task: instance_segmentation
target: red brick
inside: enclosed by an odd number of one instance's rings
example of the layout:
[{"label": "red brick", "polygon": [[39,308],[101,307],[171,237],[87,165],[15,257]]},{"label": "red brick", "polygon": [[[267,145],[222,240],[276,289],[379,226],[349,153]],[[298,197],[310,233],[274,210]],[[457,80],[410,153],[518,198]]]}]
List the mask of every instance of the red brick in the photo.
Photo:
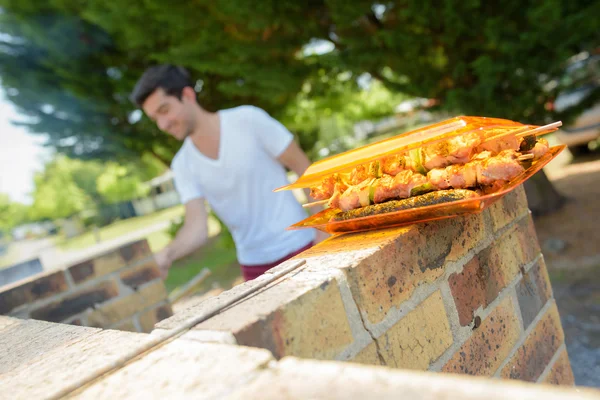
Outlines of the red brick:
[{"label": "red brick", "polygon": [[141,240],[124,246],[116,250],[109,251],[95,257],[72,266],[68,269],[75,283],[79,284],[95,277],[102,276],[121,269],[134,262],[148,257],[152,254],[146,240]]},{"label": "red brick", "polygon": [[568,355],[566,348],[564,348],[559,357],[551,368],[550,372],[543,381],[546,383],[558,385],[567,385],[571,386],[575,384],[573,375]]},{"label": "red brick", "polygon": [[6,314],[15,308],[21,305],[33,302],[37,300],[47,298],[67,290],[68,286],[65,277],[64,272],[61,270],[53,273],[35,277],[25,282],[21,281],[7,287],[0,292],[0,314]]},{"label": "red brick", "polygon": [[79,284],[94,278],[106,275],[110,273],[125,267],[126,263],[118,251],[111,251],[98,256],[75,265],[71,266],[68,270],[76,284]]},{"label": "red brick", "polygon": [[504,378],[516,379],[535,382],[549,363],[559,347],[563,344],[564,336],[560,320],[558,311],[554,303],[529,334],[522,346],[517,351],[512,357],[508,364],[502,369],[501,376]]},{"label": "red brick", "polygon": [[60,301],[48,305],[33,311],[30,314],[32,318],[53,322],[59,322],[64,320],[89,308],[94,306],[118,295],[118,288],[115,280],[105,281],[93,287],[82,290],[75,293]]},{"label": "red brick", "polygon": [[142,259],[147,256],[152,255],[148,242],[144,239],[137,241],[121,247],[119,251],[123,259],[128,263],[138,260]]},{"label": "red brick", "polygon": [[161,279],[158,279],[142,286],[139,290],[112,300],[96,307],[94,311],[87,314],[87,320],[89,325],[95,327],[106,327],[111,326],[131,316],[156,304],[164,302],[167,297],[166,289],[164,283]]},{"label": "red brick", "polygon": [[433,362],[439,358],[453,343],[453,337],[441,293],[439,289],[400,320],[377,339],[380,349],[380,355],[386,366],[390,366],[404,369],[427,370]]},{"label": "red brick", "polygon": [[[357,301],[371,323],[381,322],[391,307],[397,307],[411,296],[415,289],[421,285],[433,282],[443,274],[447,263],[461,258],[485,236],[485,226],[482,215],[475,215],[431,222],[397,229],[386,230],[387,234],[386,241],[381,240],[381,232],[373,233],[369,232],[353,234],[354,242],[348,243],[346,251],[377,246],[377,251],[359,262],[338,265],[346,274],[352,291]],[[336,245],[338,240],[348,242],[348,238],[333,238],[321,247],[325,251]]]},{"label": "red brick", "polygon": [[528,208],[527,198],[524,189],[521,185],[488,208],[491,221],[492,229],[496,231],[508,225],[518,217],[524,214]]},{"label": "red brick", "polygon": [[524,276],[516,287],[517,295],[525,329],[529,328],[528,327],[548,300],[552,295],[552,291],[551,286],[544,261],[540,259]]},{"label": "red brick", "polygon": [[146,311],[139,315],[139,320],[142,331],[147,333],[152,331],[156,323],[169,317],[173,315],[173,312],[170,304],[166,303]]},{"label": "red brick", "polygon": [[519,251],[520,245],[520,225],[507,232],[487,248],[483,250],[464,266],[463,271],[450,275],[449,283],[459,315],[460,324],[465,327],[472,322],[475,311],[480,306],[485,308],[496,299],[500,292],[504,289],[517,277],[519,270],[532,260],[524,257],[523,252]]},{"label": "red brick", "polygon": [[94,263],[92,258],[91,260],[87,260],[79,263],[72,266],[68,269],[71,276],[74,282],[77,283],[83,282],[89,278],[93,277],[94,273]]},{"label": "red brick", "polygon": [[468,374],[472,375],[491,376],[497,370],[508,355],[521,334],[520,326],[511,297],[506,297],[473,332],[471,336],[442,368],[443,372]]},{"label": "red brick", "polygon": [[521,252],[523,259],[527,262],[533,261],[541,252],[541,251],[536,231],[533,220],[529,215],[521,220],[516,225],[517,230],[516,234],[518,238],[519,248]]},{"label": "red brick", "polygon": [[144,284],[160,277],[160,272],[157,265],[154,260],[133,268],[127,269],[120,273],[120,277],[122,282],[126,285],[136,290],[140,286]]},{"label": "red brick", "polygon": [[[321,359],[333,359],[353,343],[354,339],[337,280],[325,274],[313,273],[304,270],[279,282],[253,295],[196,326],[193,330],[223,331],[232,333],[239,345],[264,348],[270,350],[274,357],[294,356]],[[189,316],[196,315],[227,298],[230,294],[226,291],[220,295],[206,300],[191,309]],[[155,327],[171,329],[177,326],[174,322],[181,320],[178,314],[159,324]],[[232,288],[233,292],[254,285],[253,280]],[[264,275],[256,279],[258,283],[269,277]],[[352,321],[356,324],[362,325],[361,321]],[[189,315],[183,312],[182,316]]]},{"label": "red brick", "polygon": [[479,260],[476,256],[465,265],[461,273],[452,274],[449,279],[449,284],[459,316],[459,321],[462,326],[466,326],[472,322],[475,310],[480,306],[486,305],[486,284],[490,281],[485,279],[485,273],[483,269],[479,264]]}]

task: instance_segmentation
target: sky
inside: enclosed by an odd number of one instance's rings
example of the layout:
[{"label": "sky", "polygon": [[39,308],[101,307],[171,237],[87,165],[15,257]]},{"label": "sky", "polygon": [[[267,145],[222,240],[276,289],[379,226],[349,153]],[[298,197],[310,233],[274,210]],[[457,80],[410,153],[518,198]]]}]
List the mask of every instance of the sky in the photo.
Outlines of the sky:
[{"label": "sky", "polygon": [[8,194],[13,201],[29,204],[33,201],[30,194],[33,190],[33,179],[35,172],[42,169],[44,159],[50,157],[51,151],[43,147],[44,137],[40,135],[30,135],[24,128],[13,126],[11,120],[22,119],[12,105],[5,100],[4,93],[0,91],[0,193]]}]

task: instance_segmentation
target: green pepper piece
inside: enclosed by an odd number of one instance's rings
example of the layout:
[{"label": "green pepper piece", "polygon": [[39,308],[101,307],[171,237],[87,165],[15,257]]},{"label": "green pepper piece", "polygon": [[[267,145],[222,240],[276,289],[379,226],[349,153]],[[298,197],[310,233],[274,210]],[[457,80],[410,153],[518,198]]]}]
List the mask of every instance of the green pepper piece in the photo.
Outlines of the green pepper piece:
[{"label": "green pepper piece", "polygon": [[422,162],[421,151],[422,151],[422,148],[412,149],[409,153],[412,161],[415,166],[416,173],[417,172],[423,175],[427,175],[427,171],[423,165]]},{"label": "green pepper piece", "polygon": [[435,190],[435,188],[431,183],[427,182],[427,183],[417,186],[411,189],[410,196],[415,196],[424,194]]},{"label": "green pepper piece", "polygon": [[379,160],[378,160],[376,161],[375,161],[370,164],[369,175],[376,178],[380,178],[382,174],[381,170],[383,169]]}]

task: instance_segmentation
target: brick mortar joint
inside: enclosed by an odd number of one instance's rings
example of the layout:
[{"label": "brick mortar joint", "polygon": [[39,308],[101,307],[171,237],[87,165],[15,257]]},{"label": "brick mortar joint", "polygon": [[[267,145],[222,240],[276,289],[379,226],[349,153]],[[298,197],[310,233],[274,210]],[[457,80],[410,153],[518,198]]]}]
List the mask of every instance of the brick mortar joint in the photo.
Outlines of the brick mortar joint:
[{"label": "brick mortar joint", "polygon": [[[349,297],[349,302],[351,299],[352,303],[351,306],[355,307],[356,312],[364,330],[370,337],[375,344],[376,350],[377,355],[381,365],[386,365],[379,343],[373,332],[369,328],[362,314],[362,311],[358,303],[354,297],[346,279],[345,274],[341,271],[337,269],[337,273],[334,273],[339,286],[340,292],[346,313],[346,317],[350,320],[346,306],[346,301],[345,297]],[[344,296],[342,288],[344,285],[347,289],[350,296]],[[349,347],[350,348],[354,347],[351,344]]]},{"label": "brick mortar joint", "polygon": [[[127,268],[134,267],[138,265],[127,266],[107,274],[98,276],[79,284],[74,284],[74,286],[47,298],[41,299],[21,305],[12,311],[17,312],[22,309],[32,311],[47,306],[53,303],[62,301],[71,295],[88,290],[103,282],[108,282],[114,280],[119,290],[119,295],[114,298],[119,298],[132,293],[137,292],[122,282],[120,278],[120,273]],[[138,287],[138,289],[148,283],[157,280],[149,281]],[[127,293],[122,293],[121,288],[126,288]],[[69,275],[68,271],[64,270],[65,275]]]},{"label": "brick mortar joint", "polygon": [[363,319],[364,326],[369,332],[377,337],[379,337],[383,335],[397,323],[411,312],[415,310],[418,306],[436,291],[438,290],[442,282],[437,280],[431,283],[416,287],[411,296],[400,304],[401,308],[397,306],[391,306],[385,316],[380,322],[373,324],[367,320]]},{"label": "brick mortar joint", "polygon": [[[443,276],[437,279],[447,280],[452,274],[461,272],[466,264],[476,255],[490,246],[501,237],[525,219],[531,214],[528,208],[524,213],[516,217],[515,219],[505,226],[494,232],[488,235],[475,246],[457,260],[449,262],[445,265],[445,270]],[[490,231],[493,229],[486,224],[486,230]]]},{"label": "brick mortar joint", "polygon": [[460,325],[460,321],[458,311],[448,282],[447,281],[440,284],[440,290],[450,328],[453,338],[453,343],[459,342],[463,343],[472,335],[472,328],[468,325],[464,327]]},{"label": "brick mortar joint", "polygon": [[552,296],[541,309],[525,331],[521,331],[521,335],[507,356],[505,360],[501,363],[499,367],[492,376],[499,378],[502,370],[506,367],[522,345],[523,345],[531,333],[537,326],[538,324],[555,302]]},{"label": "brick mortar joint", "polygon": [[[467,341],[472,336],[474,332],[470,326],[463,327],[459,325],[456,334],[453,326],[451,325],[454,341],[452,345],[439,357],[437,361],[431,364],[429,370],[434,371],[441,371],[442,368]],[[474,315],[480,317],[482,321],[488,317],[506,297],[511,297],[516,291],[516,286],[522,278],[521,272],[518,272],[514,279],[503,289],[493,301],[484,308],[480,306],[474,311]],[[515,298],[513,298],[513,308],[519,309],[518,300],[515,304]],[[520,340],[523,335],[523,325],[520,319],[520,329],[521,333]],[[530,264],[534,265],[541,255],[538,255]],[[444,300],[444,292],[442,289],[442,297]],[[449,314],[449,322],[453,324]],[[538,315],[532,323],[537,321]],[[513,348],[509,356],[513,355]],[[507,357],[506,363],[510,357]],[[504,366],[504,362],[500,365]],[[454,301],[453,298],[449,300]]]},{"label": "brick mortar joint", "polygon": [[140,320],[138,315],[133,315],[131,318],[133,324],[136,330],[136,331],[141,333],[143,331],[142,329]]},{"label": "brick mortar joint", "polygon": [[[433,282],[416,287],[410,297],[401,303],[401,309],[395,305],[390,308],[382,320],[376,324],[372,324],[368,321],[363,320],[366,329],[377,337],[383,334],[401,319],[416,308],[420,303],[440,288],[447,284],[448,280],[453,273],[461,273],[465,265],[477,254],[494,243],[499,238],[511,229],[522,220],[529,216],[530,212],[528,209],[526,212],[516,218],[509,224],[500,229],[493,235],[489,235],[476,246],[459,259],[448,263],[444,266],[445,272]],[[524,266],[524,270],[527,271],[539,260],[540,253],[533,260]],[[520,271],[516,277],[503,291],[516,284],[521,277]],[[497,298],[502,297],[502,292],[500,292]],[[487,308],[496,302],[496,298]]]},{"label": "brick mortar joint", "polygon": [[67,284],[68,289],[66,290],[68,291],[75,288],[77,286],[72,277],[70,273],[65,269],[64,268],[63,272],[65,276],[65,280]]},{"label": "brick mortar joint", "polygon": [[539,383],[544,382],[547,377],[551,373],[552,369],[557,362],[557,361],[565,350],[566,350],[566,344],[563,342],[556,351],[540,376],[537,380],[536,382]]},{"label": "brick mortar joint", "polygon": [[517,286],[515,285],[512,289],[508,296],[512,297],[512,300],[514,311],[520,326],[520,331],[523,332],[525,331],[525,325],[521,311],[520,304],[518,298],[517,289],[516,291]]},{"label": "brick mortar joint", "polygon": [[[481,305],[475,312],[475,315],[481,316],[482,320],[486,319],[497,306],[499,304],[507,297],[511,296],[514,292],[516,296],[516,287],[519,283],[524,277],[521,271],[519,271],[510,283],[498,293],[498,296],[489,304],[484,309]],[[527,270],[537,263],[540,258],[540,254],[533,259],[533,260],[526,264],[524,268]],[[512,299],[517,301],[513,304],[516,309],[519,309],[519,316],[520,314],[518,299]],[[522,318],[521,321],[522,324]]]}]

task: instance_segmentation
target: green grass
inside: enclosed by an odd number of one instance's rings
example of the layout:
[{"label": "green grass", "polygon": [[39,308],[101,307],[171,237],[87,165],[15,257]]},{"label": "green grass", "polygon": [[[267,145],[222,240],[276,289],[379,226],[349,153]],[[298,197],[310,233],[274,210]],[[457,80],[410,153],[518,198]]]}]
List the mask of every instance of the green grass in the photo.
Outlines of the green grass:
[{"label": "green grass", "polygon": [[[128,233],[165,221],[169,221],[180,217],[184,215],[184,207],[180,205],[168,209],[162,210],[152,214],[118,221],[99,229],[100,240],[104,241],[117,238]],[[71,250],[82,249],[96,244],[95,235],[91,230],[74,238],[69,239],[61,238],[57,240],[57,246],[63,250]]]},{"label": "green grass", "polygon": [[213,283],[218,283],[220,287],[226,289],[231,287],[232,283],[237,277],[241,275],[240,269],[237,263],[235,249],[230,245],[220,236],[212,239],[209,243],[199,250],[189,256],[175,262],[171,268],[165,283],[168,291],[170,292],[174,289],[186,283],[199,273],[202,269],[207,268],[211,271],[211,275],[202,283],[201,288],[210,288]]},{"label": "green grass", "polygon": [[17,262],[18,258],[18,254],[14,247],[9,244],[5,248],[4,252],[0,253],[0,269],[6,268],[7,267]]}]

